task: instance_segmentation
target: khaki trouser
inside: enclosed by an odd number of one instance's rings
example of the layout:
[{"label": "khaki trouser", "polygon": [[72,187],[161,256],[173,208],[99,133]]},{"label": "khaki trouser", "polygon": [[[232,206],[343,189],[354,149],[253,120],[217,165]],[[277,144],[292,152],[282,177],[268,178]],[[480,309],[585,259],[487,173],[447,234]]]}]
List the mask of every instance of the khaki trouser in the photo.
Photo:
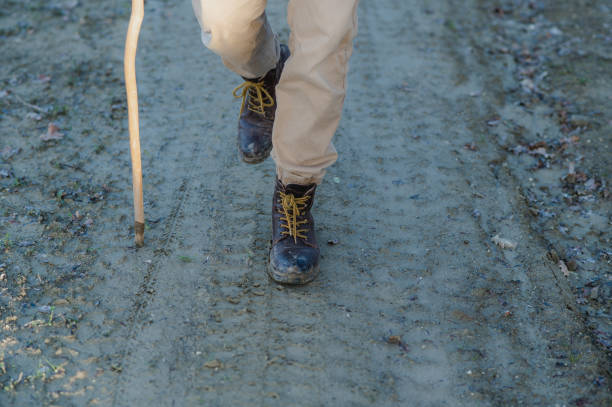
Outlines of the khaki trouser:
[{"label": "khaki trouser", "polygon": [[[325,173],[325,169],[336,161],[337,153],[331,141],[339,123],[345,94],[348,63],[357,26],[356,12],[358,0],[290,0],[288,7],[288,21],[291,31],[289,42],[291,56],[287,62],[276,90],[277,98],[277,109],[273,132],[273,155],[279,177],[284,184],[296,183],[301,184],[320,183]],[[194,11],[202,29],[202,40],[207,47],[222,57],[224,64],[234,72],[246,78],[259,78],[276,66],[280,53],[278,41],[269,24],[265,12],[266,0],[192,0]]]}]

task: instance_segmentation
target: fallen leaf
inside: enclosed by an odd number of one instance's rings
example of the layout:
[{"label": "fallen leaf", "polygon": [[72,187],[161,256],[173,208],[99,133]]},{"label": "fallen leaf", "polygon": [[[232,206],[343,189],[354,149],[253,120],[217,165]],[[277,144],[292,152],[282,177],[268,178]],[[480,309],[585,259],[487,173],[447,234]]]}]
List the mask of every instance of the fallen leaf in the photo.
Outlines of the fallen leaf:
[{"label": "fallen leaf", "polygon": [[494,127],[500,124],[501,123],[501,119],[498,117],[496,116],[491,118],[486,122],[488,126]]},{"label": "fallen leaf", "polygon": [[563,260],[559,260],[558,265],[562,273],[565,277],[567,277],[569,276],[569,272],[568,268]]},{"label": "fallen leaf", "polygon": [[389,344],[394,345],[398,345],[403,352],[408,352],[409,350],[408,346],[401,340],[401,336],[397,335],[392,335],[383,339]]},{"label": "fallen leaf", "polygon": [[19,148],[13,148],[9,146],[5,146],[1,151],[0,149],[0,157],[5,160],[10,158],[19,153],[22,150]]},{"label": "fallen leaf", "polygon": [[401,337],[397,335],[393,335],[388,337],[387,342],[390,344],[400,344],[401,342]]},{"label": "fallen leaf", "polygon": [[531,79],[527,78],[526,78],[521,81],[521,85],[523,89],[526,93],[530,93],[534,91],[535,89],[535,85],[534,83]]},{"label": "fallen leaf", "polygon": [[596,185],[595,180],[596,179],[592,178],[587,181],[586,181],[584,185],[587,190],[592,190],[596,188]]},{"label": "fallen leaf", "polygon": [[39,121],[43,118],[42,117],[40,114],[33,112],[29,112],[24,116],[28,119],[35,120],[35,121]]},{"label": "fallen leaf", "polygon": [[578,142],[579,142],[580,139],[579,136],[574,135],[570,137],[561,138],[560,141],[561,143],[570,144],[574,144]]},{"label": "fallen leaf", "polygon": [[46,83],[50,82],[51,78],[50,76],[43,74],[39,74],[38,77],[37,81],[40,83]]},{"label": "fallen leaf", "polygon": [[491,239],[493,243],[494,243],[503,249],[509,249],[513,250],[517,247],[516,243],[504,238],[499,237],[499,235],[496,235]]},{"label": "fallen leaf", "polygon": [[534,150],[547,147],[547,143],[544,141],[538,141],[528,145],[528,149],[530,150]]},{"label": "fallen leaf", "polygon": [[546,148],[542,147],[541,147],[530,150],[529,153],[531,155],[540,155],[546,158],[549,158],[551,155],[546,152]]},{"label": "fallen leaf", "polygon": [[64,134],[59,132],[59,129],[53,122],[49,123],[47,132],[41,135],[40,138],[42,141],[61,140],[64,136]]}]

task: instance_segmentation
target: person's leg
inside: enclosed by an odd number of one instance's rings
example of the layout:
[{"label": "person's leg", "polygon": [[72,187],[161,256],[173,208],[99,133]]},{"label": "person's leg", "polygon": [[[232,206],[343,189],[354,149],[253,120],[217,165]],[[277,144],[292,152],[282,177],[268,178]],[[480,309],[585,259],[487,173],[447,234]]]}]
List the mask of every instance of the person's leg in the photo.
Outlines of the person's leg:
[{"label": "person's leg", "polygon": [[276,91],[278,104],[273,132],[273,155],[277,168],[277,179],[273,198],[272,221],[273,235],[268,272],[273,280],[286,284],[303,284],[313,280],[318,275],[320,252],[314,233],[314,220],[310,212],[313,203],[316,186],[321,182],[326,168],[336,160],[337,155],[331,141],[340,120],[346,89],[346,78],[349,58],[352,51],[352,41],[356,33],[357,20],[356,13],[358,0],[289,0],[288,21],[291,29],[290,46],[292,55],[287,62]]},{"label": "person's leg", "polygon": [[234,72],[245,78],[259,78],[276,67],[280,54],[279,44],[267,20],[265,12],[267,0],[192,0],[193,9],[202,31],[202,40],[205,46],[220,56],[227,67]]},{"label": "person's leg", "polygon": [[288,48],[279,44],[267,20],[265,13],[266,0],[192,0],[194,10],[202,29],[202,40],[207,47],[222,57],[223,62],[229,69],[242,76],[245,82],[234,90],[234,96],[242,100],[238,125],[238,147],[243,160],[248,163],[258,163],[267,158],[272,148],[272,131],[276,108],[275,88],[289,53]]},{"label": "person's leg", "polygon": [[331,142],[340,120],[345,94],[348,63],[352,50],[352,42],[357,30],[357,17],[356,12],[358,0],[291,0],[288,9],[288,20],[291,31],[289,44],[292,54],[286,65],[276,90],[278,103],[273,133],[273,157],[276,163],[278,176],[284,184],[299,184],[320,183],[327,167],[335,162],[337,154]]}]

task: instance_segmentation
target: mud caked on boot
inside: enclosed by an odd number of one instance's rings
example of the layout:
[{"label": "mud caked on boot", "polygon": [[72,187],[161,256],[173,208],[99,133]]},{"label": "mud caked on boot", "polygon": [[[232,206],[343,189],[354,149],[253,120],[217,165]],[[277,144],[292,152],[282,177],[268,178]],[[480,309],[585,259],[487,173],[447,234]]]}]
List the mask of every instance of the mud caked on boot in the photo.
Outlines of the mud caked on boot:
[{"label": "mud caked on boot", "polygon": [[290,184],[285,186],[277,179],[274,193],[272,210],[273,228],[273,236],[268,273],[274,281],[284,284],[305,284],[313,280],[319,272],[319,266],[320,250],[316,241],[314,229],[314,221],[310,212],[314,198],[316,184],[304,185]]},{"label": "mud caked on boot", "polygon": [[268,157],[272,148],[272,131],[276,108],[276,97],[275,88],[279,81],[285,63],[290,53],[286,45],[280,44],[280,57],[276,67],[261,78],[251,79],[243,78],[246,82],[234,89],[233,94],[236,98],[242,98],[242,103],[239,117],[238,130],[238,146],[242,159],[248,163],[259,163]]}]

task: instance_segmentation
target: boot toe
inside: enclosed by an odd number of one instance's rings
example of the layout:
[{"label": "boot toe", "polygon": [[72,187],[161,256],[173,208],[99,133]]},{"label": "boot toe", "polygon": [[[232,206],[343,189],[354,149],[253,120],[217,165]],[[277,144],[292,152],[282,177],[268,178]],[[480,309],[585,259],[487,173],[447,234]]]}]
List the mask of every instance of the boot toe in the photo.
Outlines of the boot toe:
[{"label": "boot toe", "polygon": [[274,246],[270,253],[270,258],[269,275],[275,282],[286,284],[305,284],[313,280],[317,275],[319,271],[319,253],[317,249],[308,247],[303,247],[295,248]]},{"label": "boot toe", "polygon": [[271,130],[266,127],[261,127],[250,125],[246,126],[239,126],[239,133],[238,142],[239,150],[244,161],[248,163],[257,163],[266,159],[269,155],[272,148],[271,135]]}]

